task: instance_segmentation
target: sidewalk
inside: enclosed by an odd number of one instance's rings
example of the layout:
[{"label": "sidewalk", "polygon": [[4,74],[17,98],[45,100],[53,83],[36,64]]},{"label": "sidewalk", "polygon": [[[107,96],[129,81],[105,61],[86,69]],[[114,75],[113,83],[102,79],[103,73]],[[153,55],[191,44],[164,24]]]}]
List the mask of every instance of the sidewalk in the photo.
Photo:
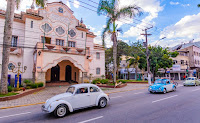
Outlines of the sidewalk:
[{"label": "sidewalk", "polygon": [[[0,102],[0,108],[5,107],[9,107],[23,105],[34,104],[44,102],[48,99],[58,94],[66,92],[66,91],[69,86],[56,86],[54,87],[47,87],[43,90],[39,91],[39,92],[28,95],[18,99],[13,100],[5,101]],[[146,84],[129,84],[125,87],[121,88],[102,88],[102,90],[106,93],[114,93],[122,91],[122,92],[125,91],[141,89],[146,88],[149,86]]]}]

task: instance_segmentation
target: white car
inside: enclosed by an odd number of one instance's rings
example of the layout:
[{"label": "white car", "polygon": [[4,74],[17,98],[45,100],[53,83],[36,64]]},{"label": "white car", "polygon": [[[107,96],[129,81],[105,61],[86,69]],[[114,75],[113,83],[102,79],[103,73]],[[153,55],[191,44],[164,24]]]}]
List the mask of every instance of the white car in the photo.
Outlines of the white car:
[{"label": "white car", "polygon": [[93,84],[77,84],[69,87],[66,92],[55,96],[47,100],[43,106],[42,104],[42,110],[48,113],[52,113],[57,117],[63,117],[69,113],[79,109],[95,106],[99,106],[97,107],[102,108],[106,107],[107,103],[109,100],[109,99],[108,95],[103,92],[99,87]]}]

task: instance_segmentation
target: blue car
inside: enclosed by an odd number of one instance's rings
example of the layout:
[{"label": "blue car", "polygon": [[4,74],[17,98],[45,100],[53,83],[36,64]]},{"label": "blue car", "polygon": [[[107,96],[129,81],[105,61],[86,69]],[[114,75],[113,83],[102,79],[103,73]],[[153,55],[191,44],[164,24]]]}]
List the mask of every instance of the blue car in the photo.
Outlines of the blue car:
[{"label": "blue car", "polygon": [[176,86],[172,83],[171,83],[169,79],[157,79],[154,83],[154,84],[149,87],[148,90],[150,93],[154,93],[159,92],[164,93],[164,94],[170,91],[176,91]]}]

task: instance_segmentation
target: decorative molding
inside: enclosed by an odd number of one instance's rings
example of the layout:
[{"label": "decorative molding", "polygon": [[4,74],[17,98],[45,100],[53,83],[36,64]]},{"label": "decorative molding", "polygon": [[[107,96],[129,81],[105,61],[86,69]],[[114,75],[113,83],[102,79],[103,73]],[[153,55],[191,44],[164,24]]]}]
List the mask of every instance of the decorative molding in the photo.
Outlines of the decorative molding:
[{"label": "decorative molding", "polygon": [[53,63],[50,63],[46,65],[46,66],[41,69],[44,73],[45,72],[49,69],[55,66],[60,62],[64,60],[67,60],[71,62],[71,64],[72,62],[74,66],[78,68],[83,72],[87,71],[81,66],[83,65],[80,64],[75,60],[70,57],[66,56],[64,56],[60,58],[53,61]]}]

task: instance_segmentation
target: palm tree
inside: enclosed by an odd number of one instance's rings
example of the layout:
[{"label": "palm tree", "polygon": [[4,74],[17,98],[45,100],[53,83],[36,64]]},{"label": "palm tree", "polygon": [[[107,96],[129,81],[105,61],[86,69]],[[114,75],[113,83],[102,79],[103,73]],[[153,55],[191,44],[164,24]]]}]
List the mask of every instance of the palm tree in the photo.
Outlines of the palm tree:
[{"label": "palm tree", "polygon": [[[0,92],[2,94],[7,94],[8,92],[7,88],[8,74],[8,67],[7,67],[9,62],[10,48],[12,36],[12,29],[13,25],[14,15],[15,5],[18,10],[19,6],[21,0],[7,0],[7,6],[5,18],[4,33],[3,41],[3,45],[2,62],[2,71],[1,75]],[[36,4],[41,6],[44,7],[45,0],[34,0],[32,1],[36,3]]]},{"label": "palm tree", "polygon": [[137,76],[138,66],[140,58],[138,55],[134,55],[136,56],[134,58],[130,58],[129,61],[129,66],[131,66],[132,65],[135,69],[135,78],[137,81]]},{"label": "palm tree", "polygon": [[127,16],[131,18],[134,17],[136,12],[137,12],[138,15],[140,15],[142,14],[140,8],[141,7],[136,6],[136,5],[124,7],[125,8],[119,8],[118,3],[119,0],[100,0],[97,12],[99,16],[100,15],[102,14],[107,16],[107,19],[106,26],[103,31],[102,34],[102,43],[104,47],[105,45],[105,39],[106,33],[111,34],[111,40],[113,43],[113,65],[114,69],[113,76],[114,81],[116,84],[116,80],[117,64],[117,31],[121,31],[118,29],[117,28],[116,21],[120,19],[121,17],[125,17]]}]

